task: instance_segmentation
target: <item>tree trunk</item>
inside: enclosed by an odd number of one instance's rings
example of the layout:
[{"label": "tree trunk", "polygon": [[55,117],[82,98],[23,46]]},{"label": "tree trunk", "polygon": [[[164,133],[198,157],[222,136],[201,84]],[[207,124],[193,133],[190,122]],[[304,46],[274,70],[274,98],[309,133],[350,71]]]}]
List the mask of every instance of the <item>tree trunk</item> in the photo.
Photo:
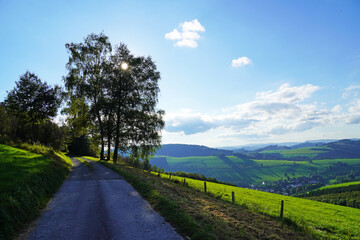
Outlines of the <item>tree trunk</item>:
[{"label": "tree trunk", "polygon": [[113,158],[114,163],[116,163],[117,162],[118,154],[119,141],[120,135],[120,107],[118,107],[117,114],[116,124],[115,135],[115,146]]},{"label": "tree trunk", "polygon": [[101,143],[100,159],[100,160],[104,160],[105,159],[104,154],[104,150],[105,146],[104,137],[103,125],[101,119],[101,117],[99,111],[97,115],[98,118],[100,131]]},{"label": "tree trunk", "polygon": [[107,161],[109,161],[111,157],[111,135],[109,132],[108,137],[108,148]]}]

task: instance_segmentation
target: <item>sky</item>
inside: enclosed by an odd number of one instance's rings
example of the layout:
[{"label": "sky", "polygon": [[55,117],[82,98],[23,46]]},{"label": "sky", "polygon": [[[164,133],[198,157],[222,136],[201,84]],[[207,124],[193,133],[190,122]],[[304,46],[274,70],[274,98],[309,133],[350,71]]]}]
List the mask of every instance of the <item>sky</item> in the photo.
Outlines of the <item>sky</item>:
[{"label": "sky", "polygon": [[236,146],[254,143],[267,143],[296,142],[319,139],[360,138],[360,1],[301,0],[293,1],[265,0],[231,1],[224,0],[140,1],[98,1],[92,0],[82,1],[0,0],[0,101],[4,100],[8,91],[13,89],[20,76],[28,70],[37,74],[42,80],[52,85],[63,85],[62,77],[66,75],[66,65],[69,55],[65,47],[65,43],[80,43],[88,34],[104,32],[113,44],[126,43],[133,54],[140,56],[151,56],[161,74],[158,108],[165,110],[165,127],[162,133],[163,143],[199,144],[213,147]]}]

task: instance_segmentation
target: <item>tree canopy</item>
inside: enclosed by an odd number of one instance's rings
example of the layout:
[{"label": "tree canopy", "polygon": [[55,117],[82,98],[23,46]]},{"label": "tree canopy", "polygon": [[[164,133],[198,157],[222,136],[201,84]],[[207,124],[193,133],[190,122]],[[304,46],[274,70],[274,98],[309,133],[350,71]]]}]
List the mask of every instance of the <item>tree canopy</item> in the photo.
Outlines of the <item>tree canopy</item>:
[{"label": "tree canopy", "polygon": [[38,142],[58,149],[62,145],[63,137],[62,138],[63,133],[57,125],[50,120],[56,116],[59,107],[61,103],[61,89],[57,86],[53,87],[49,86],[46,82],[42,82],[40,78],[35,74],[27,71],[22,75],[20,76],[20,80],[16,82],[15,88],[9,92],[5,100],[1,105],[0,110],[0,114],[2,129],[0,133],[3,137],[5,135],[14,141],[30,142],[34,143]]},{"label": "tree canopy", "polygon": [[[132,153],[135,158],[141,158],[148,163],[148,155],[153,153],[161,143],[161,137],[160,132],[164,125],[163,117],[164,111],[156,109],[156,105],[158,101],[159,88],[158,83],[160,76],[155,64],[150,57],[139,57],[132,55],[126,45],[122,43],[114,47],[110,43],[107,36],[102,33],[98,35],[94,34],[88,35],[82,43],[76,43],[66,44],[70,57],[67,65],[68,73],[64,80],[67,93],[68,106],[65,112],[69,113],[68,123],[72,124],[74,129],[76,123],[88,121],[89,124],[79,125],[87,128],[89,133],[92,128],[92,137],[99,136],[101,145],[100,156],[104,160],[104,147],[107,142],[109,160],[111,149],[114,146],[114,161],[117,161],[119,151]],[[82,121],[76,121],[79,117]]]}]

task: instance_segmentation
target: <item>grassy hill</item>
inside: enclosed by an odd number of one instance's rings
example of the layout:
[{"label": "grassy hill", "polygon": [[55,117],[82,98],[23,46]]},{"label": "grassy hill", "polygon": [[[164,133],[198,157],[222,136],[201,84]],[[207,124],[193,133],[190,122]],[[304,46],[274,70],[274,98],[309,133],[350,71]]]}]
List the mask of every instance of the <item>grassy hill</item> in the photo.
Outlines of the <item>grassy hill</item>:
[{"label": "grassy hill", "polygon": [[304,147],[306,148],[291,149],[271,150],[260,151],[260,153],[275,154],[279,154],[286,158],[290,159],[296,157],[306,157],[313,158],[324,152],[328,152],[332,149],[331,148],[325,147]]},{"label": "grassy hill", "polygon": [[360,180],[355,182],[351,182],[345,183],[326,186],[309,192],[304,194],[299,195],[297,196],[312,200],[329,203],[356,208],[360,208]]},{"label": "grassy hill", "polygon": [[209,156],[222,154],[226,154],[231,155],[233,151],[219,149],[211,148],[204,146],[197,145],[177,144],[165,144],[161,146],[161,148],[155,153],[158,155],[162,155],[176,157],[198,156]]},{"label": "grassy hill", "polygon": [[[174,144],[170,145],[164,145],[164,151],[158,153],[162,153],[162,155],[157,155],[149,161],[151,164],[163,169],[168,172],[174,172],[178,171],[203,174],[208,177],[216,178],[221,181],[228,182],[241,186],[257,185],[263,182],[272,182],[316,175],[326,178],[321,184],[332,183],[338,177],[344,177],[352,172],[357,176],[360,176],[360,140],[339,140],[341,141],[332,142],[319,146],[314,146],[292,149],[285,147],[280,147],[276,145],[263,148],[259,151],[247,152],[242,154],[233,152],[208,148],[203,146]],[[200,152],[196,155],[189,155],[198,150]],[[339,179],[335,181],[343,181],[348,179]]]},{"label": "grassy hill", "polygon": [[65,178],[71,166],[71,160],[64,155],[53,151],[45,147],[22,144],[21,147],[29,150],[25,150],[0,144],[0,235],[0,239],[9,239],[27,222],[36,217],[40,209],[44,207],[51,197],[57,190],[60,186]]},{"label": "grassy hill", "polygon": [[[360,210],[346,207],[313,201],[294,197],[286,196],[264,192],[242,188],[215,183],[207,182],[207,191],[218,198],[231,202],[232,200],[232,191],[235,195],[235,203],[275,217],[279,216],[281,200],[284,200],[285,206],[284,217],[288,218],[300,226],[304,227],[318,237],[333,239],[347,239],[351,237],[354,239],[360,239]],[[187,178],[185,181],[189,186],[204,192],[204,182],[197,180]],[[183,177],[172,176],[171,179],[180,183],[184,181]],[[162,178],[169,178],[170,175],[162,174]]]},{"label": "grassy hill", "polygon": [[318,190],[329,189],[334,188],[345,187],[353,185],[360,185],[360,181],[355,181],[353,182],[349,182],[337,184],[330,185],[324,186],[318,189]]},{"label": "grassy hill", "polygon": [[[257,152],[265,156],[270,155],[281,156],[288,159],[293,159],[297,157],[301,157],[311,159],[342,158],[360,158],[360,140],[349,140],[346,139],[328,143],[322,146],[314,147],[315,146],[293,149],[277,149],[267,150],[265,149]],[[262,156],[258,154],[257,156]]]},{"label": "grassy hill", "polygon": [[[246,186],[250,184],[258,184],[264,181],[271,182],[288,178],[284,175],[294,178],[305,176],[326,171],[326,175],[330,178],[334,178],[338,175],[344,175],[352,170],[360,169],[360,158],[352,159],[331,159],[313,160],[312,163],[307,161],[269,160],[254,160],[244,157],[233,156],[231,156],[181,157],[156,156],[149,162],[169,172],[183,171],[184,172],[204,174],[205,176],[212,177],[224,182],[229,182],[241,186]],[[333,167],[336,162],[344,163],[341,167]],[[335,174],[332,177],[331,173]]]}]

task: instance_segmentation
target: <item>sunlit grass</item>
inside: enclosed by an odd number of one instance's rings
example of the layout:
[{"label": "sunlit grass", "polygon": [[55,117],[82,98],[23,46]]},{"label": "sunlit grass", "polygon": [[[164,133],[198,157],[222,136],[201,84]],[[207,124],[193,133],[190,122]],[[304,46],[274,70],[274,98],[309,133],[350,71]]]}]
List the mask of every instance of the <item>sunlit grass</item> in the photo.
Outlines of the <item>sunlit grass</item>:
[{"label": "sunlit grass", "polygon": [[317,190],[329,189],[334,188],[344,187],[354,185],[359,185],[360,183],[360,181],[356,181],[354,182],[350,182],[337,184],[325,186],[318,189]]},{"label": "sunlit grass", "polygon": [[[215,183],[207,182],[207,192],[208,192],[226,201],[232,201],[231,196],[234,191],[236,204],[245,206],[251,209],[277,217],[280,213],[280,203],[284,199],[285,205],[284,217],[288,218],[297,224],[306,228],[313,232],[320,237],[332,239],[348,239],[352,236],[352,239],[360,239],[360,209],[356,209],[298,198],[241,188]],[[188,186],[204,192],[204,181],[185,178],[185,181]],[[184,183],[184,177],[171,176],[171,179],[180,183]],[[161,174],[162,178],[170,179],[170,175],[166,174]],[[153,172],[154,175],[158,175],[158,173]]]},{"label": "sunlit grass", "polygon": [[76,159],[77,159],[81,162],[91,171],[93,171],[94,166],[89,162],[79,157],[76,157]]},{"label": "sunlit grass", "polygon": [[34,146],[26,144],[20,146],[35,152],[32,152],[0,144],[0,235],[0,239],[8,239],[14,234],[28,221],[32,220],[45,205],[61,184],[65,178],[71,166],[71,160],[62,153],[55,152],[51,149],[41,146]]}]

